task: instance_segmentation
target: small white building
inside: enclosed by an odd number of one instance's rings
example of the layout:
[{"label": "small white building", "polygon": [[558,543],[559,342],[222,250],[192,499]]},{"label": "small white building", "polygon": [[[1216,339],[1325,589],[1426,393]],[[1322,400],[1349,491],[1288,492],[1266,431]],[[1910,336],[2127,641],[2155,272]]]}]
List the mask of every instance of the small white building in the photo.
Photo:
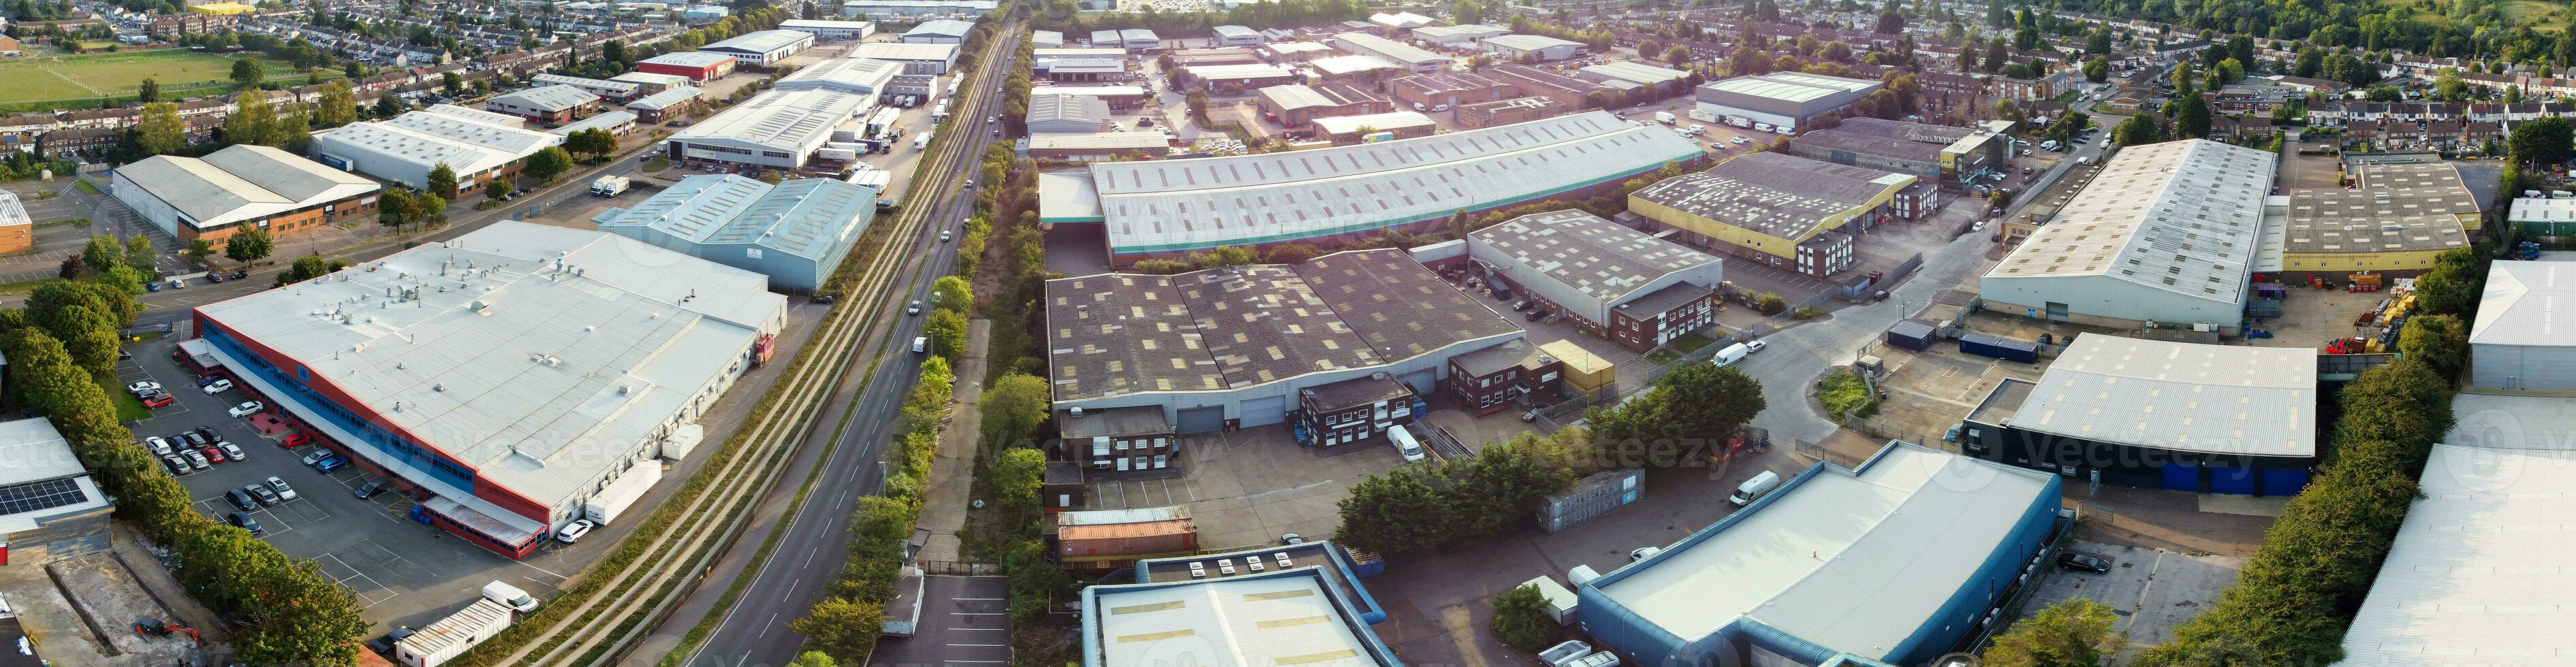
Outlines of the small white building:
[{"label": "small white building", "polygon": [[816,38],[814,34],[790,30],[765,30],[748,33],[698,48],[697,52],[710,52],[733,56],[743,64],[758,65],[773,64],[812,47]]},{"label": "small white building", "polygon": [[2576,389],[2576,339],[2555,334],[2550,325],[2556,300],[2564,298],[2576,305],[2576,262],[2534,261],[2496,261],[2491,264],[2479,307],[2470,332],[2472,386],[2512,389]]},{"label": "small white building", "polygon": [[1518,61],[1526,57],[1545,62],[1563,60],[1583,55],[1589,47],[1581,43],[1539,35],[1512,34],[1485,38],[1480,43],[1484,49],[1505,60]]},{"label": "small white building", "polygon": [[1245,26],[1233,25],[1222,25],[1213,27],[1211,31],[1218,46],[1255,46],[1265,43],[1261,33]]},{"label": "small white building", "polygon": [[780,23],[778,29],[809,33],[817,39],[864,39],[876,33],[876,23],[867,21],[800,19],[790,19]]}]

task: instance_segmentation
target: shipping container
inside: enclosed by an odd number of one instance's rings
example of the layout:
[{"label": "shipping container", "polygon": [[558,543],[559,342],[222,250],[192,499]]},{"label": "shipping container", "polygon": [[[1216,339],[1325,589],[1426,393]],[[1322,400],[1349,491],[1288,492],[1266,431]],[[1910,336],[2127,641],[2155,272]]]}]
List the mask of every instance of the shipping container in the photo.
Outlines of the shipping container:
[{"label": "shipping container", "polygon": [[662,471],[658,461],[648,461],[631,468],[592,497],[584,501],[583,507],[586,518],[600,525],[611,525],[621,513],[630,507],[655,484],[662,478]]},{"label": "shipping container", "polygon": [[1559,340],[1539,345],[1540,351],[1562,362],[1564,367],[1563,384],[1565,390],[1596,402],[1610,400],[1616,393],[1616,366],[1568,340]]},{"label": "shipping container", "polygon": [[1568,491],[1545,496],[1536,518],[1544,531],[1554,533],[1636,501],[1642,496],[1643,471],[1639,468],[1603,472],[1581,479]]},{"label": "shipping container", "polygon": [[1187,519],[1180,520],[1117,524],[1059,526],[1057,530],[1058,561],[1067,569],[1090,570],[1106,570],[1129,566],[1137,559],[1193,555],[1198,552],[1194,522]]},{"label": "shipping container", "polygon": [[473,604],[416,632],[396,643],[396,656],[399,662],[410,667],[434,667],[462,654],[506,629],[513,620],[512,611],[507,607],[487,599],[478,599]]},{"label": "shipping container", "polygon": [[2035,363],[2038,358],[2035,342],[2007,338],[1980,333],[1969,333],[1961,336],[1959,340],[1960,350],[1964,353],[2026,363]]},{"label": "shipping container", "polygon": [[1886,334],[1886,342],[1892,346],[1915,351],[1923,351],[1927,349],[1936,334],[1934,328],[1927,324],[1910,320],[1901,322],[1890,328]]},{"label": "shipping container", "polygon": [[1549,577],[1541,576],[1522,583],[1520,587],[1536,586],[1546,601],[1546,610],[1550,617],[1561,625],[1572,623],[1577,603],[1577,597],[1573,592]]}]

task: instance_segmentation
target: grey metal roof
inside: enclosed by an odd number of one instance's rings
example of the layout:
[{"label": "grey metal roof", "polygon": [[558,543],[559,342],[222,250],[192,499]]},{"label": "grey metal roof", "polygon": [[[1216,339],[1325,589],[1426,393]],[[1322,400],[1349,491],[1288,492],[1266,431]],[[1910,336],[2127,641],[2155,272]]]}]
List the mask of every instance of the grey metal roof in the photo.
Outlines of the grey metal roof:
[{"label": "grey metal roof", "polygon": [[1169,149],[1169,140],[1158,132],[1041,133],[1030,135],[1029,145],[1032,150],[1063,150],[1096,149],[1128,151],[1160,151]]},{"label": "grey metal roof", "polygon": [[2556,335],[2554,318],[2558,302],[2565,301],[2576,308],[2576,262],[2534,261],[2500,261],[2491,262],[2477,314],[2470,333],[2470,343],[2488,345],[2565,347],[2576,344],[2576,338]]},{"label": "grey metal roof", "polygon": [[2100,334],[2082,334],[2050,365],[2012,419],[2010,426],[2085,440],[2185,451],[2292,457],[2316,455],[2316,350],[2305,348],[2275,348],[2200,344],[2130,338]]},{"label": "grey metal roof", "polygon": [[662,110],[697,99],[702,93],[701,89],[687,86],[678,86],[626,103],[627,108],[638,108],[652,110]]},{"label": "grey metal roof", "polygon": [[2262,232],[2263,208],[2278,157],[2269,152],[2198,139],[2125,147],[2059,212],[1985,276],[1990,279],[2098,275],[2191,297],[2229,302],[2241,300]]},{"label": "grey metal roof", "polygon": [[718,42],[699,47],[698,51],[729,51],[752,54],[763,54],[801,43],[810,44],[815,37],[812,33],[790,30],[778,30],[774,29],[750,32]]},{"label": "grey metal roof", "polygon": [[1520,330],[1488,308],[1439,279],[1402,250],[1340,252],[1296,265],[1257,265],[1214,269],[1171,276],[1105,274],[1048,281],[1046,311],[1053,392],[1058,402],[1145,392],[1212,391],[1246,387],[1323,371],[1377,366],[1430,353],[1461,343],[1515,334]]},{"label": "grey metal roof", "polygon": [[1170,433],[1174,430],[1162,406],[1130,406],[1112,408],[1083,410],[1081,414],[1061,413],[1055,418],[1060,425],[1060,434],[1066,441],[1105,436],[1150,435]]},{"label": "grey metal roof", "polygon": [[1307,108],[1325,106],[1336,106],[1336,104],[1319,93],[1314,88],[1303,85],[1292,84],[1266,87],[1256,90],[1256,94],[1280,109],[1290,111]]},{"label": "grey metal roof", "polygon": [[819,87],[799,90],[772,90],[764,92],[675,134],[672,139],[682,141],[723,140],[784,151],[795,151],[826,138],[837,124],[848,119],[874,98],[874,94],[858,94],[835,88]]},{"label": "grey metal roof", "polygon": [[1579,71],[1636,83],[1647,84],[1681,80],[1688,77],[1689,73],[1685,71],[1651,65],[1636,61],[1620,60],[1583,67]]},{"label": "grey metal roof", "polygon": [[1107,163],[1090,165],[1112,250],[1127,252],[1205,247],[1310,237],[1445,216],[1458,209],[1480,210],[1705,154],[1703,147],[1662,128],[1634,127],[1598,110],[1521,123],[1383,142],[1279,153],[1184,160]]},{"label": "grey metal roof", "polygon": [[1504,263],[1527,271],[1509,271],[1512,278],[1523,281],[1541,276],[1594,299],[1603,308],[1626,301],[1639,289],[1671,274],[1720,262],[1719,258],[1611,222],[1577,209],[1521,216],[1471,233],[1477,249],[1480,260]]},{"label": "grey metal roof", "polygon": [[[633,94],[639,87],[638,82],[598,79],[566,75],[540,73],[529,78],[535,83],[568,85],[583,89],[602,88],[617,90],[624,94]],[[657,75],[661,76],[676,76],[674,75]]]},{"label": "grey metal roof", "polygon": [[950,19],[938,19],[926,21],[903,33],[905,37],[916,36],[946,36],[962,38],[971,33],[973,26],[972,22]]},{"label": "grey metal roof", "polygon": [[601,229],[628,226],[644,227],[700,245],[750,244],[809,259],[824,259],[841,239],[851,236],[873,218],[875,198],[872,189],[833,179],[799,179],[773,185],[729,174],[701,174],[689,176],[632,208],[595,218]]},{"label": "grey metal roof", "polygon": [[1375,55],[1397,63],[1410,66],[1431,63],[1451,63],[1455,59],[1398,41],[1367,33],[1348,32],[1334,35],[1331,39],[1337,47],[1354,54]]},{"label": "grey metal roof", "polygon": [[1792,241],[1803,241],[1819,230],[1840,224],[1843,217],[1879,198],[1914,183],[1916,177],[1868,168],[1818,161],[1775,152],[1757,152],[1736,157],[1704,171],[1668,179],[1638,190],[1633,197],[1711,220]]},{"label": "grey metal roof", "polygon": [[2474,196],[2454,178],[2451,188],[2428,187],[2295,190],[2290,194],[2284,250],[2295,253],[2361,253],[2414,251],[2466,247],[2466,236],[2459,216],[2479,213]]},{"label": "grey metal roof", "polygon": [[905,43],[900,42],[872,42],[853,47],[848,53],[848,57],[884,61],[954,61],[963,46],[959,44]]},{"label": "grey metal roof", "polygon": [[736,60],[732,54],[700,52],[676,52],[664,54],[638,62],[686,67],[709,67],[730,60]]},{"label": "grey metal roof", "polygon": [[190,226],[203,229],[377,192],[382,186],[365,177],[336,170],[275,148],[251,145],[235,145],[200,158],[156,156],[120,167],[118,173],[160,201],[179,211]]},{"label": "grey metal roof", "polygon": [[1801,132],[1793,143],[1880,157],[1927,163],[1937,162],[1942,151],[1953,143],[1977,133],[1971,129],[1863,117],[1843,120],[1837,127]]},{"label": "grey metal roof", "polygon": [[761,329],[783,313],[785,297],[768,292],[760,274],[704,262],[608,233],[503,221],[448,242],[427,244],[333,275],[199,307],[198,314],[305,367],[317,383],[326,381],[354,404],[473,470],[478,483],[492,483],[552,507],[586,492],[608,466],[621,465],[632,447],[673,427],[673,417],[700,398],[698,392],[737,364]]},{"label": "grey metal roof", "polygon": [[1541,35],[1529,34],[1508,34],[1483,38],[1483,43],[1490,45],[1525,51],[1537,51],[1553,47],[1570,46],[1583,46],[1582,43]]},{"label": "grey metal roof", "polygon": [[[0,190],[0,227],[24,225],[32,224],[31,218],[24,208],[18,196],[10,192]],[[0,358],[0,365],[5,365],[5,358]]]},{"label": "grey metal roof", "polygon": [[1314,386],[1302,389],[1302,396],[1313,398],[1324,410],[1335,410],[1341,408],[1373,405],[1379,402],[1401,399],[1413,394],[1409,387],[1391,377],[1362,376]]},{"label": "grey metal roof", "polygon": [[773,89],[790,90],[813,88],[828,88],[858,94],[872,94],[883,90],[903,70],[900,65],[879,59],[852,57],[830,59],[809,65],[777,80]]},{"label": "grey metal roof", "polygon": [[1387,131],[1437,126],[1436,122],[1426,114],[1412,111],[1394,111],[1384,113],[1326,117],[1311,119],[1311,123],[1327,135],[1341,135],[1355,133],[1363,129],[1373,129],[1379,131]]},{"label": "grey metal roof", "polygon": [[1695,533],[1655,556],[1612,572],[1596,586],[1606,602],[1688,643],[1745,620],[1828,649],[1882,661],[1929,624],[1957,622],[1942,616],[1948,603],[1987,569],[1989,558],[2026,558],[2026,554],[1998,553],[2033,505],[2053,507],[2059,502],[2048,474],[1894,442],[1857,470],[1821,463],[1759,504]]},{"label": "grey metal roof", "polygon": [[1026,122],[1032,125],[1043,122],[1070,122],[1091,124],[1096,126],[1104,123],[1109,119],[1110,113],[1106,102],[1096,97],[1073,95],[1033,96],[1027,103]]},{"label": "grey metal roof", "polygon": [[1548,357],[1535,345],[1524,339],[1515,338],[1496,345],[1452,357],[1451,361],[1471,377],[1483,377],[1514,368],[1542,365]]},{"label": "grey metal roof", "polygon": [[1864,92],[1880,82],[1821,75],[1794,73],[1775,73],[1771,74],[1741,76],[1701,85],[1702,91],[1719,91],[1797,103],[1802,103],[1855,92]]},{"label": "grey metal roof", "polygon": [[570,85],[556,84],[522,90],[492,98],[489,103],[500,104],[516,104],[529,108],[550,111],[562,111],[597,102],[600,98],[592,93]]},{"label": "grey metal roof", "polygon": [[632,112],[622,111],[607,111],[569,123],[548,131],[549,134],[566,135],[595,128],[614,131],[618,126],[632,124],[638,120],[638,116]]}]

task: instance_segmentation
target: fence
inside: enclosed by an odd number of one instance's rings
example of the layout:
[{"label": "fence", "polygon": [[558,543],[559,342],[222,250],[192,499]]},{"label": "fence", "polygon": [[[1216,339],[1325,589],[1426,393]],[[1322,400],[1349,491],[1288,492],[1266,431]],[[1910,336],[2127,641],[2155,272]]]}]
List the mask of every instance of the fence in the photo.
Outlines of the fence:
[{"label": "fence", "polygon": [[980,576],[1005,574],[1005,570],[1001,565],[986,563],[972,563],[949,561],[922,561],[918,564],[926,574],[937,575]]}]

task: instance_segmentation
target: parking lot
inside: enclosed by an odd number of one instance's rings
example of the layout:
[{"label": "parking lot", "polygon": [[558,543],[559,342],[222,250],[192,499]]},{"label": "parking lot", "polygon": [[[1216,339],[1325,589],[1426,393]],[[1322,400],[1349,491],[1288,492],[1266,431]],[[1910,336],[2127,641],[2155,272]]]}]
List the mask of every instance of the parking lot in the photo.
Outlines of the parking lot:
[{"label": "parking lot", "polygon": [[2127,636],[2119,659],[2108,664],[2121,664],[2135,651],[2171,640],[2173,628],[2194,617],[2216,599],[2220,590],[2233,583],[2242,564],[2241,559],[2219,556],[2197,555],[2073,540],[2064,550],[2100,556],[2114,563],[2107,575],[2050,568],[2024,610],[2026,617],[2061,600],[2082,597],[2106,604],[2119,616],[2113,628]]},{"label": "parking lot", "polygon": [[[170,438],[202,426],[241,449],[246,458],[221,462],[180,477],[199,510],[218,522],[239,511],[260,525],[260,537],[292,557],[314,559],[325,573],[357,595],[363,617],[376,624],[420,627],[470,602],[484,582],[502,579],[544,598],[564,581],[564,576],[605,550],[614,539],[590,539],[577,546],[548,542],[527,558],[516,562],[408,518],[416,499],[390,490],[370,499],[360,499],[354,491],[378,477],[352,465],[325,473],[299,460],[318,447],[310,444],[291,450],[281,447],[284,430],[264,433],[249,420],[229,417],[227,407],[249,398],[241,388],[210,396],[198,388],[196,375],[170,356],[182,334],[128,346],[134,357],[117,366],[121,382],[158,381],[176,400],[134,426],[137,437]],[[228,491],[261,484],[274,475],[296,492],[296,498],[241,510],[226,496]]]},{"label": "parking lot", "polygon": [[1296,444],[1285,424],[1182,437],[1186,469],[1180,478],[1097,482],[1088,483],[1088,508],[1097,510],[1184,505],[1191,511],[1203,549],[1212,551],[1269,544],[1288,531],[1306,535],[1330,535],[1339,524],[1337,504],[1348,487],[1366,476],[1401,464],[1394,448],[1381,443],[1324,456]]}]

